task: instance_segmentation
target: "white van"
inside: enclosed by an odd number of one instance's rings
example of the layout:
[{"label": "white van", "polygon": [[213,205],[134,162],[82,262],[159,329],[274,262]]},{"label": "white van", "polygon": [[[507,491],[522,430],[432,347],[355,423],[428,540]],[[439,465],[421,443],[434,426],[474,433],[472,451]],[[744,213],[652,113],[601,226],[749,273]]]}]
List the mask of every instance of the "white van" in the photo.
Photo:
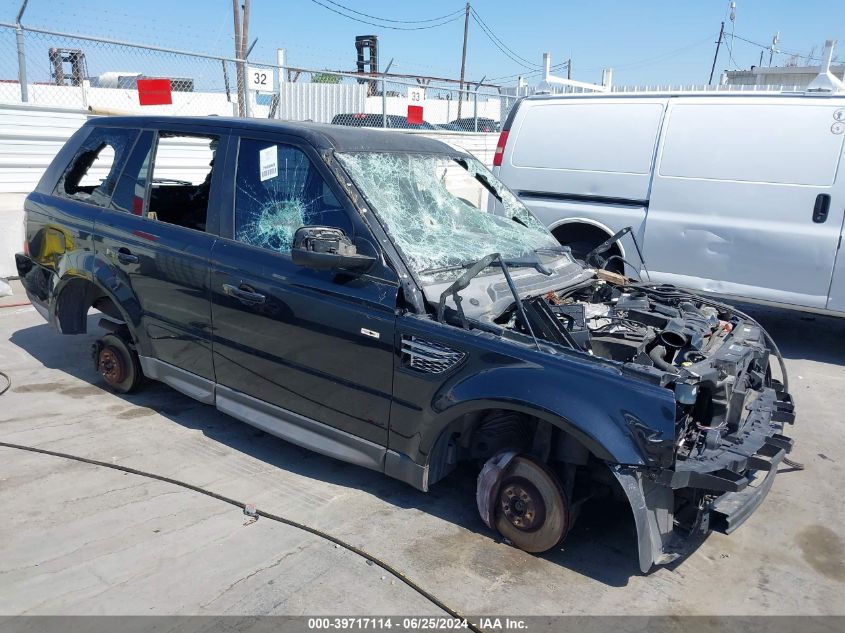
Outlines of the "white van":
[{"label": "white van", "polygon": [[666,282],[701,291],[816,311],[845,314],[845,255],[841,254],[845,197],[845,161],[842,156],[845,137],[845,94],[701,92],[695,93],[582,94],[528,97],[516,104],[502,130],[494,161],[494,171],[576,255],[582,255],[622,228],[630,225],[642,248],[644,266],[629,234],[610,251],[628,261],[627,274],[656,282]]}]

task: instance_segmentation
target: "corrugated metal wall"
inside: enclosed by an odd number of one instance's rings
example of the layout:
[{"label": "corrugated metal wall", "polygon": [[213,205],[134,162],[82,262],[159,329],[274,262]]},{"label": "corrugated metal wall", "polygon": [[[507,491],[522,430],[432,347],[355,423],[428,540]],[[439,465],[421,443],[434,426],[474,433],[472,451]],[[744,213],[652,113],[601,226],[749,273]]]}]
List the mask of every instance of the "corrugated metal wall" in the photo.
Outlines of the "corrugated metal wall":
[{"label": "corrugated metal wall", "polygon": [[55,155],[64,143],[88,118],[85,114],[79,111],[38,109],[24,106],[2,105],[0,109],[0,193],[25,193],[32,190]]},{"label": "corrugated metal wall", "polygon": [[295,121],[311,121],[325,123],[330,123],[333,117],[339,114],[365,112],[367,86],[363,84],[338,84],[304,83],[282,82],[280,86],[280,110],[279,115],[281,119]]}]

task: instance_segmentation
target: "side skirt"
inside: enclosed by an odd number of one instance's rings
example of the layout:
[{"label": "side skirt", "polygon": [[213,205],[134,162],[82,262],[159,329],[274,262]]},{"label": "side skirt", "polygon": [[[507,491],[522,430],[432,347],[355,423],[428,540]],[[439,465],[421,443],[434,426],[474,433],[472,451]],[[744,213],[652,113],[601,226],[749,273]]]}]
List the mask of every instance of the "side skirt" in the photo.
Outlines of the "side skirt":
[{"label": "side skirt", "polygon": [[216,405],[218,410],[247,423],[268,433],[313,451],[348,462],[379,471],[384,471],[385,447],[379,445],[287,410],[275,406],[221,385],[216,385]]},{"label": "side skirt", "polygon": [[216,406],[218,410],[275,436],[313,451],[344,461],[382,472],[425,492],[428,488],[428,467],[417,464],[407,456],[346,432],[239,392],[154,358],[141,356],[140,361],[145,376],[163,382],[178,391],[203,403]]}]

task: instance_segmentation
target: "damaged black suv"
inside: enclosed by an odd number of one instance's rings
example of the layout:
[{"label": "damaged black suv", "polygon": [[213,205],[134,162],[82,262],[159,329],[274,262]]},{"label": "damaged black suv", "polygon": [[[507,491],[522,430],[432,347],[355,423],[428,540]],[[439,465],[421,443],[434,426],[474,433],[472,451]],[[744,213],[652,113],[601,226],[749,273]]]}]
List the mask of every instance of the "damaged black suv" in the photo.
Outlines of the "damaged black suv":
[{"label": "damaged black suv", "polygon": [[463,461],[479,465],[477,504],[483,521],[524,551],[544,552],[564,539],[585,500],[616,494],[629,500],[638,533],[640,569],[677,559],[687,538],[714,530],[731,532],[762,502],[792,441],[780,433],[795,417],[786,387],[769,372],[777,348],[757,322],[729,306],[668,286],[637,282],[603,269],[601,253],[594,253],[589,267],[576,261],[508,190],[472,156],[434,140],[412,135],[317,125],[213,118],[122,117],[91,120],[70,139],[26,201],[26,245],[16,264],[31,301],[62,334],[85,333],[91,307],[103,314],[99,324],[109,332],[94,347],[95,364],[108,385],[123,393],[152,378],[279,437],[334,457],[378,470],[426,491]]}]

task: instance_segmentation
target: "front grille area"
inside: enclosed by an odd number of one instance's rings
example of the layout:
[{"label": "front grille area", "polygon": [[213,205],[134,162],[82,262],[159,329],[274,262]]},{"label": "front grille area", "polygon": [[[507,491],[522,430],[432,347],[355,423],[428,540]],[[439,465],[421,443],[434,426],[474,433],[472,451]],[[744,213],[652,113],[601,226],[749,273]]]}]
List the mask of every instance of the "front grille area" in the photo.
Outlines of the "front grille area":
[{"label": "front grille area", "polygon": [[447,371],[462,361],[465,357],[465,353],[448,347],[441,344],[414,336],[402,335],[402,361],[403,365],[419,372],[435,374]]}]

